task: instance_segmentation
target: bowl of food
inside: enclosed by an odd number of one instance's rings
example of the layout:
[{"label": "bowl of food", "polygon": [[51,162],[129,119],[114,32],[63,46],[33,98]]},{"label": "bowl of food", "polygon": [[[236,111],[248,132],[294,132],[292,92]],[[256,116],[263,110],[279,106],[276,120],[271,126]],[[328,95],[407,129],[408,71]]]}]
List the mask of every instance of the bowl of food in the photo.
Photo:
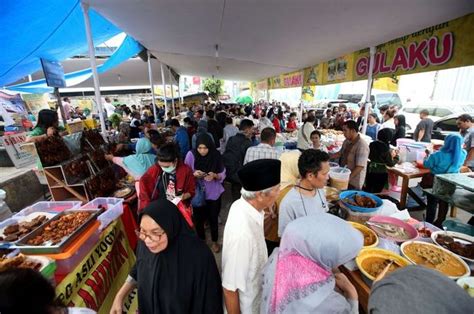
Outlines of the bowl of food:
[{"label": "bowl of food", "polygon": [[375,216],[370,218],[367,224],[371,229],[375,231],[378,235],[389,240],[397,242],[402,242],[414,239],[418,237],[418,233],[416,229],[412,226],[399,219],[391,217],[385,216]]},{"label": "bowl of food", "polygon": [[474,277],[472,276],[468,277],[464,277],[457,280],[456,283],[460,286],[472,297],[474,297]]},{"label": "bowl of food", "polygon": [[427,222],[419,222],[413,225],[417,231],[418,233],[418,237],[416,240],[427,242],[431,242],[431,236],[434,232],[442,230],[437,227]]},{"label": "bowl of food", "polygon": [[460,279],[458,278],[469,276],[470,272],[469,266],[462,259],[451,252],[437,245],[419,241],[406,241],[401,246],[401,253],[411,262],[418,265],[437,270],[452,279]]},{"label": "bowl of food", "polygon": [[360,252],[356,258],[356,263],[358,267],[362,274],[372,281],[379,275],[392,260],[393,262],[389,268],[387,273],[393,272],[399,268],[407,266],[411,264],[408,260],[397,254],[391,251],[386,250],[377,248],[363,248]]},{"label": "bowl of food", "polygon": [[431,238],[434,243],[446,249],[465,260],[474,263],[474,237],[461,233],[450,231],[439,231],[432,233]]},{"label": "bowl of food", "polygon": [[339,197],[344,206],[348,208],[353,211],[366,213],[373,212],[379,209],[383,205],[383,201],[377,196],[373,194],[361,191],[353,190],[348,190],[340,193]]},{"label": "bowl of food", "polygon": [[367,227],[359,223],[349,221],[348,223],[352,225],[352,226],[363,234],[364,238],[364,248],[369,248],[378,246],[379,240],[377,235],[374,231]]}]

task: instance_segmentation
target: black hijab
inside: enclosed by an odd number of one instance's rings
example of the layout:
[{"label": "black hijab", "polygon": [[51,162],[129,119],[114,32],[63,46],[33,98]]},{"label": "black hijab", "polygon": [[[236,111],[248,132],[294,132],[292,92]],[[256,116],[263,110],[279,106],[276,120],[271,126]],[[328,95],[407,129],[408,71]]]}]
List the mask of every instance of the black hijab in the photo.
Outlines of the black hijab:
[{"label": "black hijab", "polygon": [[381,129],[377,134],[377,140],[382,142],[388,145],[391,141],[394,134],[394,130],[389,128],[383,128],[385,129]]},{"label": "black hijab", "polygon": [[[196,143],[196,147],[193,151],[194,159],[195,157],[194,168],[196,170],[200,170],[206,173],[212,172],[219,173],[223,171],[224,167],[221,154],[217,151],[213,142],[211,138],[206,134],[202,134],[197,136]],[[205,145],[208,149],[208,153],[206,156],[202,156],[197,150],[200,145]]]},{"label": "black hijab", "polygon": [[141,314],[180,313],[223,313],[221,280],[214,256],[204,242],[198,238],[192,230],[188,228],[177,207],[168,200],[156,200],[144,209],[140,216],[140,221],[144,214],[150,217],[166,232],[168,239],[168,245],[165,250],[157,254],[150,252],[143,241],[139,241],[137,252],[137,261],[130,275],[138,282],[138,294],[139,310]]}]

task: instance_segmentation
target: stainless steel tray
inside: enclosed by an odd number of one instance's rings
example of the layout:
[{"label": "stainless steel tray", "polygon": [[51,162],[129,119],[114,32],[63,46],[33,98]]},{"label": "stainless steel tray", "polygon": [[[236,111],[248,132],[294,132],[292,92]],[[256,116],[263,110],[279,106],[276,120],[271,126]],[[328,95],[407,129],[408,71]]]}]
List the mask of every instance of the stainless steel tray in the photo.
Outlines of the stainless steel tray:
[{"label": "stainless steel tray", "polygon": [[[0,248],[9,248],[14,246],[18,243],[41,227],[46,224],[54,218],[54,216],[52,216],[48,218],[40,225],[33,229],[28,233],[22,236],[18,239],[14,241],[6,241],[4,240],[0,241]],[[17,224],[24,222],[20,219],[24,217],[12,217],[0,223],[7,223],[2,226],[0,225],[0,229],[1,229],[10,225]],[[0,236],[5,237],[4,233],[0,231]]]},{"label": "stainless steel tray", "polygon": [[[22,253],[29,254],[52,254],[59,253],[63,252],[65,247],[69,244],[83,232],[88,226],[92,224],[103,211],[103,209],[97,210],[93,210],[77,209],[75,210],[67,210],[60,213],[48,221],[48,223],[44,224],[25,237],[20,241],[19,241],[11,248],[18,248]],[[27,242],[41,233],[46,226],[53,221],[60,219],[64,215],[77,212],[92,212],[93,214],[78,228],[74,232],[68,236],[64,237],[61,242],[53,245],[39,245],[37,246],[28,244]]]}]

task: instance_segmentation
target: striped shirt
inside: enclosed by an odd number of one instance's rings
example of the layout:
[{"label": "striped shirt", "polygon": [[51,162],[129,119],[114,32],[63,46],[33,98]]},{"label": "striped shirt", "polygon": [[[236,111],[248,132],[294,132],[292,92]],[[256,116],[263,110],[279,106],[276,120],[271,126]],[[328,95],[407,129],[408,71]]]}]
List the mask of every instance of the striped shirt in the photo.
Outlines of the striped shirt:
[{"label": "striped shirt", "polygon": [[244,165],[249,162],[256,160],[263,159],[278,159],[278,154],[275,148],[274,148],[268,144],[264,143],[259,144],[259,145],[248,148],[244,159]]}]

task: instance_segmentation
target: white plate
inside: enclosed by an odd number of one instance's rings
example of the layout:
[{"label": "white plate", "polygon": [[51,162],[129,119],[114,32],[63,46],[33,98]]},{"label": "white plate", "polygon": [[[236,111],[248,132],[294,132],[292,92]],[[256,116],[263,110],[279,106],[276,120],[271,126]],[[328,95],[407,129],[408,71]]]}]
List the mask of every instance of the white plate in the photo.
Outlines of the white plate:
[{"label": "white plate", "polygon": [[[456,282],[458,285],[464,289],[464,285],[467,284],[470,288],[474,288],[474,277],[472,276],[468,277],[466,277],[458,279]],[[474,295],[471,295],[471,297],[474,297]]]},{"label": "white plate", "polygon": [[[456,242],[459,242],[465,244],[474,243],[474,237],[461,233],[449,231],[438,231],[431,234],[431,238],[434,243],[440,247],[446,249],[437,242],[436,239],[439,234],[443,235],[446,234],[451,237],[455,238]],[[470,259],[468,258],[452,252],[452,253],[461,258],[465,260],[470,262],[474,262],[474,259]]]},{"label": "white plate", "polygon": [[[470,269],[466,262],[459,257],[455,254],[448,250],[440,246],[433,244],[425,242],[419,241],[408,241],[403,243],[402,242],[400,249],[402,253],[402,255],[415,265],[418,265],[411,259],[405,254],[404,250],[407,245],[413,243],[415,243],[423,245],[431,246],[441,250],[452,256],[457,260],[463,265],[465,269],[465,273],[463,275],[459,276],[448,276],[441,272],[440,273],[452,279],[457,279],[469,276],[470,274]],[[434,268],[429,268],[432,269]]]}]

